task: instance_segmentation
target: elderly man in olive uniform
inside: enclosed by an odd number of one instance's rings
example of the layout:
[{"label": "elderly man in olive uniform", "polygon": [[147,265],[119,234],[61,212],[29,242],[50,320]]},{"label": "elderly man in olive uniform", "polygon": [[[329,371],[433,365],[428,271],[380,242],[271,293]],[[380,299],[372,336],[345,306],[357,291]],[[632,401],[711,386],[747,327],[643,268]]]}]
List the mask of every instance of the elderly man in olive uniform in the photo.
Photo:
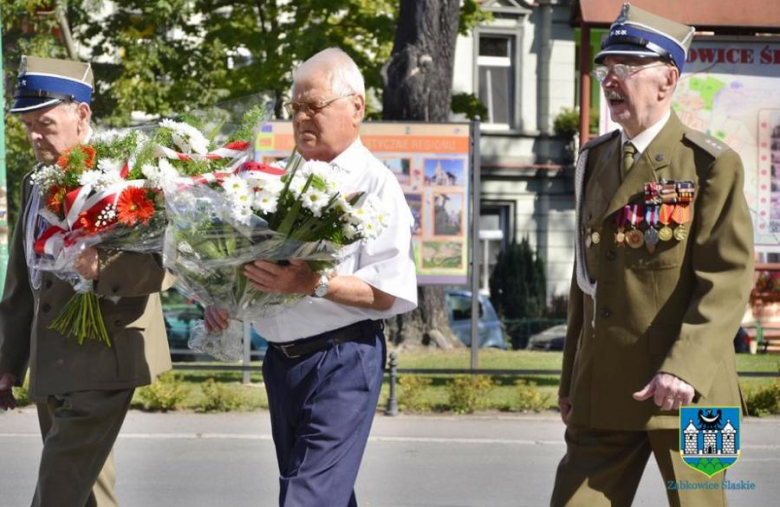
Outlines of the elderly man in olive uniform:
[{"label": "elderly man in olive uniform", "polygon": [[566,430],[567,451],[559,466],[552,498],[552,505],[630,505],[651,451],[665,481],[709,482],[712,488],[666,492],[671,505],[724,505],[725,496],[718,486],[722,473],[710,478],[685,466],[679,453],[679,408],[684,405],[723,406],[741,404],[732,340],[746,307],[751,284],[753,248],[751,219],[743,192],[743,169],[740,157],[721,142],[684,126],[670,108],[694,29],[625,4],[596,57],[595,75],[601,82],[612,119],[623,128],[583,145],[576,173],[577,223],[575,274],[572,283],[559,403]]},{"label": "elderly man in olive uniform", "polygon": [[[93,280],[96,293],[103,296],[100,305],[112,345],[89,340],[82,345],[47,327],[74,294],[70,284],[48,273],[28,268],[26,242],[34,239],[39,227],[35,212],[43,203],[27,174],[22,183],[23,210],[14,230],[3,297],[0,307],[0,410],[16,406],[11,387],[22,383],[28,366],[30,373],[29,397],[36,402],[44,442],[33,506],[54,507],[115,506],[112,448],[128,409],[135,387],[150,383],[156,375],[170,369],[170,359],[158,292],[166,279],[159,255],[129,253],[91,248],[82,253],[75,265],[83,279]],[[73,61],[23,57],[12,113],[19,114],[39,164],[53,164],[61,154],[89,138],[93,81],[90,65]]]}]

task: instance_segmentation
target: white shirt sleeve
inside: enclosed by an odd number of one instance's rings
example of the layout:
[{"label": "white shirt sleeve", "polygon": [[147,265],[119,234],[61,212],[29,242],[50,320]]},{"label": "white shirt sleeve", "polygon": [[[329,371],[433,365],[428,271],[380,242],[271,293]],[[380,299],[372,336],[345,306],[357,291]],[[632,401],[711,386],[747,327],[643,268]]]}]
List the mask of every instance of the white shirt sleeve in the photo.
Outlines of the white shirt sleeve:
[{"label": "white shirt sleeve", "polygon": [[376,239],[368,240],[359,250],[356,271],[352,274],[373,287],[397,298],[388,313],[394,315],[410,311],[417,307],[417,290],[416,269],[413,256],[412,240],[413,217],[397,180],[389,174],[383,178],[375,193],[389,214],[388,225]]}]

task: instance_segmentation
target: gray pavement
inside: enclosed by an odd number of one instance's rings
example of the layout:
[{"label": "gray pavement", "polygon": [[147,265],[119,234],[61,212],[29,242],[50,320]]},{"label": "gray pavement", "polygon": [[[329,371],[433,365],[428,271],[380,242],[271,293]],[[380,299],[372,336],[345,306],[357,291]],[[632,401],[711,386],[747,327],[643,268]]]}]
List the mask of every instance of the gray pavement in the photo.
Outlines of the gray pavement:
[{"label": "gray pavement", "polygon": [[[363,507],[497,507],[542,506],[548,504],[556,467],[564,451],[563,427],[556,414],[534,416],[401,416],[393,418],[377,415],[357,486],[358,500]],[[267,412],[231,414],[150,414],[131,411],[116,446],[117,489],[122,507],[208,507],[275,506],[278,492],[276,466]],[[756,486],[750,491],[729,491],[730,506],[776,505],[780,494],[780,418],[743,421],[742,459],[728,474],[731,482],[748,481]],[[28,506],[34,487],[41,444],[35,411],[29,408],[0,415],[0,507]],[[634,505],[666,506],[664,487],[655,463],[650,461]]]}]

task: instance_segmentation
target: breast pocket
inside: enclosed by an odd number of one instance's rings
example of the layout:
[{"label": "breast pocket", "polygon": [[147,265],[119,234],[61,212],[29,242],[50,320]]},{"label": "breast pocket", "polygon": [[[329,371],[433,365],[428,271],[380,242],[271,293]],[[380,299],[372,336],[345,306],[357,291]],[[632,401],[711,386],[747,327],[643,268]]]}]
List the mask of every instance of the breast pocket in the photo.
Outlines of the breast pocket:
[{"label": "breast pocket", "polygon": [[683,242],[673,239],[668,241],[659,241],[655,249],[652,253],[644,246],[637,248],[632,248],[626,247],[626,264],[630,269],[639,270],[660,270],[669,269],[677,267],[681,264],[685,250]]}]

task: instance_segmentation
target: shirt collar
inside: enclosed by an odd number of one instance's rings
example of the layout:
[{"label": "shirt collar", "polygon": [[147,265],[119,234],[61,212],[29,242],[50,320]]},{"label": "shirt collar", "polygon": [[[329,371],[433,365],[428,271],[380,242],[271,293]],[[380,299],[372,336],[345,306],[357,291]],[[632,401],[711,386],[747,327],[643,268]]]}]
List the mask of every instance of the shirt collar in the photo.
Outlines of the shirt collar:
[{"label": "shirt collar", "polygon": [[637,155],[645,151],[646,149],[667,123],[671,115],[671,109],[669,109],[661,119],[653,125],[631,139],[629,139],[624,129],[621,135],[621,146],[625,145],[626,142],[630,141],[637,151]]},{"label": "shirt collar", "polygon": [[355,160],[362,157],[361,152],[365,149],[359,136],[353,143],[334,159],[333,159],[331,163],[343,169],[348,173],[355,165]]}]

